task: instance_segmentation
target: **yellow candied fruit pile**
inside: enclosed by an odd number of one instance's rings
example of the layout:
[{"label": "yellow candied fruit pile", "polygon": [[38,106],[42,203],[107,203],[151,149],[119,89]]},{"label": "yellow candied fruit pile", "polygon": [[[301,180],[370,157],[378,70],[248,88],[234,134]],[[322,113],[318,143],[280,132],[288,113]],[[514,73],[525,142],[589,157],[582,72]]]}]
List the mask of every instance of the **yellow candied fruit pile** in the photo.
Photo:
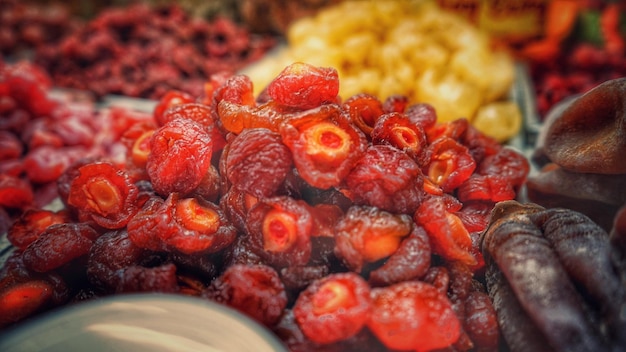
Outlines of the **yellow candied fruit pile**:
[{"label": "yellow candied fruit pile", "polygon": [[440,123],[465,117],[484,133],[504,142],[519,133],[522,118],[518,106],[509,100],[508,96],[515,77],[514,62],[507,52],[493,49],[489,37],[463,18],[453,13],[440,9],[434,1],[418,0],[372,1],[346,1],[319,11],[315,16],[300,19],[291,25],[287,33],[287,47],[246,71],[256,87],[264,88],[285,66],[295,61],[303,61],[314,65],[337,68],[340,80],[340,94],[344,99],[359,93],[369,93],[383,100],[394,94],[407,96],[413,102],[425,102],[435,106]]}]

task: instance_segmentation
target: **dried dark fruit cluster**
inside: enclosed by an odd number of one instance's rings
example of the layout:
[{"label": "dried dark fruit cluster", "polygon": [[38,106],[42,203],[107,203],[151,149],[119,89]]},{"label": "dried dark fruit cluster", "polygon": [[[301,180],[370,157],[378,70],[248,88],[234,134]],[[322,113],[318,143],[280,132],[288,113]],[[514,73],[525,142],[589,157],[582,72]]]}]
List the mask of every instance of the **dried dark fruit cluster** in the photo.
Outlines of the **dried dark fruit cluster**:
[{"label": "dried dark fruit cluster", "polygon": [[47,4],[29,1],[5,0],[0,3],[0,52],[5,56],[14,58],[32,54],[34,50],[45,45],[57,44],[80,26],[80,21],[72,17],[69,7],[60,2]]},{"label": "dried dark fruit cluster", "polygon": [[610,235],[590,219],[581,213],[563,208],[546,209],[533,203],[523,205],[514,201],[506,201],[496,205],[490,223],[481,240],[486,266],[486,278],[489,294],[493,300],[503,335],[512,351],[622,351],[626,345],[626,318],[623,313],[626,306],[626,278],[624,230],[625,210],[615,220],[615,227]]},{"label": "dried dark fruit cluster", "polygon": [[158,102],[153,121],[139,123],[127,129],[122,138],[128,148],[125,162],[83,160],[69,168],[59,180],[60,196],[66,207],[59,212],[31,211],[11,228],[7,236],[17,249],[4,266],[0,282],[0,297],[27,297],[0,307],[1,325],[9,325],[51,307],[110,294],[130,292],[174,292],[203,297],[239,309],[274,331],[292,351],[393,350],[498,350],[499,326],[483,282],[483,260],[477,242],[497,201],[514,199],[530,168],[523,155],[478,132],[465,120],[436,124],[436,112],[427,104],[408,105],[406,98],[395,96],[383,101],[364,94],[341,100],[338,96],[339,81],[335,70],[296,62],[288,67],[255,99],[249,77],[241,75],[213,77],[205,94],[194,100],[184,93],[171,91]]},{"label": "dried dark fruit cluster", "polygon": [[103,156],[113,157],[121,152],[123,158],[124,148],[118,141],[122,131],[130,124],[151,118],[149,114],[132,113],[121,110],[105,112],[96,112],[92,96],[65,94],[55,94],[52,90],[50,77],[41,68],[26,61],[21,61],[13,64],[0,62],[0,231],[5,232],[12,221],[23,210],[30,207],[43,207],[57,197],[57,180],[70,165],[81,158]]},{"label": "dried dark fruit cluster", "polygon": [[578,211],[588,216],[607,231],[611,228],[614,217],[620,207],[626,203],[626,165],[624,157],[626,150],[626,78],[619,78],[604,82],[575,100],[560,113],[546,121],[533,159],[542,169],[528,178],[527,186],[529,199],[545,207],[564,207]]},{"label": "dried dark fruit cluster", "polygon": [[48,45],[38,49],[34,60],[49,72],[58,86],[91,91],[98,95],[115,94],[154,99],[158,99],[170,89],[178,89],[197,96],[202,94],[204,84],[210,75],[224,71],[233,73],[263,56],[276,42],[274,37],[254,35],[245,28],[226,18],[219,18],[209,21],[193,17],[177,5],[150,6],[146,4],[135,4],[122,8],[107,8],[101,11],[98,16],[57,44]]}]

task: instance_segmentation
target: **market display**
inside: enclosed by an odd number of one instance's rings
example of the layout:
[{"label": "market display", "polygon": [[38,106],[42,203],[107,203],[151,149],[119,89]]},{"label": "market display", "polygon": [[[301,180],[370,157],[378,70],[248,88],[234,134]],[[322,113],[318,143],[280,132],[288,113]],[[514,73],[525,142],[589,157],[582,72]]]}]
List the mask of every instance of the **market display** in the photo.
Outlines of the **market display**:
[{"label": "market display", "polygon": [[[255,101],[248,76],[235,75],[214,86],[210,105],[187,103],[171,104],[162,114],[175,116],[140,122],[126,131],[127,158],[121,162],[105,158],[84,160],[74,164],[58,179],[59,194],[65,207],[57,212],[38,210],[29,218],[50,226],[37,226],[24,218],[9,230],[8,238],[17,249],[3,267],[2,298],[28,293],[29,299],[3,305],[3,325],[10,325],[42,310],[80,300],[124,292],[176,292],[204,297],[239,309],[271,328],[291,331],[283,340],[296,351],[362,345],[355,336],[367,335],[380,346],[419,349],[426,341],[417,338],[411,342],[394,339],[391,326],[406,323],[408,333],[417,335],[448,329],[430,338],[432,349],[454,344],[460,349],[498,346],[498,326],[480,280],[482,264],[477,238],[497,200],[514,199],[530,168],[524,156],[479,132],[463,119],[437,124],[436,109],[378,101],[379,112],[360,114],[373,100],[356,97],[341,104],[337,97],[339,78],[334,70],[294,62],[270,83],[264,102]],[[219,196],[209,201],[201,193],[206,178],[220,185]],[[238,130],[228,123],[233,113],[245,115],[246,126]],[[388,296],[400,296],[414,307],[409,315]],[[373,129],[363,131],[350,118],[366,116]],[[432,316],[419,325],[408,324],[423,315]],[[322,339],[317,331],[333,330],[333,335]],[[226,144],[212,143],[217,130]],[[369,318],[388,315],[389,323]],[[253,183],[244,174],[258,178]]]},{"label": "market display", "polygon": [[0,3],[0,53],[9,56],[18,56],[19,58],[32,57],[34,51],[43,46],[56,45],[80,26],[81,22],[72,15],[68,6],[62,3],[44,4],[37,4],[14,0],[7,0]]},{"label": "market display", "polygon": [[[10,1],[0,4],[0,279],[0,337],[49,313],[108,297],[140,293],[214,303],[245,315],[292,352],[335,351],[624,351],[626,347],[626,114],[624,5],[619,2],[560,0],[522,2],[520,7],[502,2],[413,0],[401,1],[356,1],[346,0],[206,2],[122,2],[118,8],[96,3],[91,17],[76,21],[66,6]],[[114,107],[111,98],[127,101]]]},{"label": "market display", "polygon": [[316,15],[293,22],[286,35],[286,47],[245,71],[260,90],[288,64],[295,61],[302,61],[320,66],[336,68],[341,79],[340,96],[346,98],[359,93],[368,93],[383,99],[395,95],[405,96],[412,102],[427,102],[435,107],[441,122],[466,118],[483,132],[504,142],[517,134],[521,127],[521,112],[509,95],[515,76],[513,58],[504,50],[495,48],[489,37],[459,15],[440,10],[433,1],[391,1],[379,2],[343,1],[337,5],[320,10]]},{"label": "market display", "polygon": [[50,43],[37,49],[34,60],[50,73],[57,86],[91,91],[100,96],[112,94],[153,99],[158,99],[170,89],[177,89],[197,96],[202,93],[204,83],[211,75],[225,71],[231,74],[263,56],[277,42],[273,37],[266,35],[255,35],[228,18],[217,18],[210,21],[193,17],[176,4],[157,7],[139,3],[127,7],[107,8],[91,20],[58,43]]},{"label": "market display", "polygon": [[95,108],[95,101],[91,95],[74,92],[52,92],[52,79],[42,68],[25,61],[12,64],[0,63],[0,90],[2,94],[0,101],[0,206],[0,228],[5,232],[14,219],[20,216],[22,211],[31,207],[44,207],[57,197],[57,180],[71,164],[82,158],[104,156],[117,159],[119,154],[124,154],[124,148],[119,139],[123,130],[133,123],[151,118],[151,115],[122,109],[112,109],[98,112]]}]

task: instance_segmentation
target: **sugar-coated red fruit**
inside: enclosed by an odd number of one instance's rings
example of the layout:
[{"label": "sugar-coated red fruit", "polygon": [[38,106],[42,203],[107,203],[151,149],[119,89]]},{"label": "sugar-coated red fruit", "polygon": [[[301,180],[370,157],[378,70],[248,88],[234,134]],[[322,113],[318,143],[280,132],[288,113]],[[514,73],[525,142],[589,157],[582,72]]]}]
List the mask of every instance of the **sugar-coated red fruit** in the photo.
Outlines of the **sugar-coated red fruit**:
[{"label": "sugar-coated red fruit", "polygon": [[156,192],[161,195],[166,196],[174,192],[187,194],[194,190],[201,182],[211,163],[212,151],[212,139],[210,129],[192,120],[184,119],[174,119],[156,130],[150,140],[150,153],[148,157],[146,168],[147,172]]},{"label": "sugar-coated red fruit", "polygon": [[267,87],[267,92],[272,99],[283,105],[304,109],[308,109],[316,107],[326,102],[335,102],[339,91],[339,82],[338,73],[336,69],[329,67],[319,67],[301,62],[295,62],[285,68]]},{"label": "sugar-coated red fruit", "polygon": [[25,266],[31,270],[38,272],[47,272],[60,267],[77,258],[87,255],[93,243],[97,238],[99,234],[91,227],[85,223],[63,223],[49,226],[40,236],[25,249],[22,256]]},{"label": "sugar-coated red fruit", "polygon": [[353,272],[331,274],[315,281],[300,293],[292,309],[297,323],[306,337],[316,343],[327,344],[347,339],[357,334],[366,324],[370,317],[371,307],[370,288],[366,281],[359,275]]},{"label": "sugar-coated red fruit", "polygon": [[92,221],[105,228],[112,229],[123,228],[138,210],[136,202],[139,191],[126,172],[109,162],[94,162],[82,166],[77,169],[77,176],[71,181],[67,204],[77,211],[81,221]]},{"label": "sugar-coated red fruit", "polygon": [[256,265],[235,264],[227,268],[222,275],[214,280],[205,292],[205,296],[220,303],[225,304],[238,310],[266,326],[271,326],[277,323],[287,305],[287,296],[283,285],[278,274],[272,267],[260,264]]},{"label": "sugar-coated red fruit", "polygon": [[370,329],[388,348],[396,350],[410,350],[425,351],[445,348],[453,344],[460,337],[461,324],[454,311],[451,303],[445,295],[432,285],[419,281],[408,281],[390,286],[372,289],[372,313],[367,325]]}]

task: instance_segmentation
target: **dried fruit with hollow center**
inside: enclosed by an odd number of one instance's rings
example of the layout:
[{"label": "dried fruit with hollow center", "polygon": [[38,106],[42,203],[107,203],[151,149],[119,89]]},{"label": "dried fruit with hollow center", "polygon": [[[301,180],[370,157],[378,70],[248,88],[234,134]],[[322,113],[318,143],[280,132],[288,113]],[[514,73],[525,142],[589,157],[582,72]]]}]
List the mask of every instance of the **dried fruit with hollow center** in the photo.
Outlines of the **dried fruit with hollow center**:
[{"label": "dried fruit with hollow center", "polygon": [[304,334],[312,341],[322,344],[327,344],[347,339],[357,334],[366,324],[370,316],[371,305],[370,290],[369,286],[362,277],[354,272],[332,274],[315,281],[304,290],[299,296],[293,307],[293,312],[297,323]]}]

